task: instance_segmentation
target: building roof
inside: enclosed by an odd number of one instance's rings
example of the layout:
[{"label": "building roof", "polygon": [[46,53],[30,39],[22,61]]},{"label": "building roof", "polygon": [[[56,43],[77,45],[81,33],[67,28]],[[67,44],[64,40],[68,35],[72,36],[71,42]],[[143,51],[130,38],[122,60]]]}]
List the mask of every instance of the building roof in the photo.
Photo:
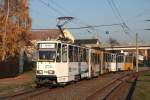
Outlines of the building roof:
[{"label": "building roof", "polygon": [[101,42],[97,39],[79,39],[74,41],[76,42],[74,43],[79,44],[97,44],[99,41],[99,43]]},{"label": "building roof", "polygon": [[97,39],[77,39],[79,40],[75,40],[74,43],[80,45],[81,45],[92,48],[100,49],[101,44],[99,40]]},{"label": "building roof", "polygon": [[58,39],[60,34],[61,34],[60,30],[56,29],[40,29],[36,30],[32,30],[29,32],[31,35],[31,40],[47,40],[54,39]]}]

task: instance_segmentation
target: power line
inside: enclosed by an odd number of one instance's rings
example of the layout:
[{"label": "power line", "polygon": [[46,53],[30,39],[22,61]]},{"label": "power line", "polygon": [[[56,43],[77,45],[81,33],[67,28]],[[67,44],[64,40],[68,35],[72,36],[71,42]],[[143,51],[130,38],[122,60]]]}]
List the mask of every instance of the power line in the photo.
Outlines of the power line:
[{"label": "power line", "polygon": [[[84,23],[85,27],[82,28],[82,26],[79,23],[76,23],[76,22],[72,21],[72,23],[73,23],[77,25],[80,26],[80,27],[77,27],[76,29],[80,29],[81,27],[82,29],[84,28],[87,27],[88,29],[86,29],[86,30],[88,33],[91,32],[88,30],[89,29],[92,28],[93,26],[90,25],[86,25]],[[70,15],[73,15],[72,13],[70,13],[70,11],[67,10],[57,3],[52,0],[51,2],[56,6],[65,12],[70,14]],[[77,20],[80,20],[79,18],[75,17]],[[73,29],[73,28],[67,28],[67,29]],[[96,31],[96,29],[93,28],[92,30],[95,30]],[[91,33],[90,33],[91,36]],[[90,26],[90,27],[89,27]],[[75,29],[75,28],[74,28]]]},{"label": "power line", "polygon": [[129,21],[137,18],[142,16],[148,12],[150,12],[150,9],[146,9],[148,10],[145,10],[142,12],[129,19],[126,21]]},{"label": "power line", "polygon": [[57,8],[60,8],[60,10],[64,11],[66,14],[73,15],[68,9],[66,9],[62,6],[53,0],[50,0],[50,2],[54,4]]},{"label": "power line", "polygon": [[[113,12],[116,18],[119,22],[121,27],[122,27],[124,33],[127,33],[126,28],[125,30],[125,25],[126,25],[122,17],[121,16],[121,15],[115,4],[112,0],[107,0],[107,1]],[[128,34],[128,35],[129,35],[130,34]]]},{"label": "power line", "polygon": [[[57,8],[56,10],[56,8],[55,8],[51,6],[50,5],[50,4],[43,1],[44,0],[39,0],[41,3],[50,8],[55,12],[60,15],[63,16],[64,16],[66,15],[62,13],[62,11],[58,10],[57,9],[59,8],[62,10],[64,10],[64,12],[66,12],[70,14],[71,13],[57,3],[52,0],[51,3],[56,4],[54,5],[58,7]],[[72,20],[72,23],[76,24],[78,23],[75,23],[74,23]],[[76,17],[75,16],[75,18],[76,18]],[[80,24],[78,24],[78,25],[79,25]]]},{"label": "power line", "polygon": [[[113,0],[107,0],[107,1],[111,8],[114,14],[118,20],[119,22],[120,20],[122,24],[120,24],[125,34],[126,33],[131,32],[132,33],[136,33],[134,32],[128,27],[120,13],[116,5]],[[126,34],[131,38],[132,37],[133,38],[130,34]],[[139,40],[144,41],[142,39]]]},{"label": "power line", "polygon": [[71,28],[67,28],[70,29],[81,29],[92,28],[99,27],[112,26],[118,26],[119,25],[120,27],[120,24],[112,24],[108,25],[90,25],[81,27]]},{"label": "power line", "polygon": [[[105,26],[114,26],[112,25],[103,25],[97,26],[84,24],[83,25],[85,25],[85,27],[83,27],[82,28],[82,23],[80,26],[80,24],[73,21],[71,22],[81,27],[78,27],[74,28],[75,29],[79,29],[83,28],[82,29],[86,28],[86,31],[89,33],[89,31],[88,29],[93,30],[97,32],[99,32],[95,29],[93,28],[96,27],[98,27],[102,26],[100,27]],[[55,5],[58,9],[59,7],[61,11],[68,13],[71,15],[72,15],[74,14],[70,13],[71,12],[67,10],[59,4],[57,3],[52,0],[50,2],[54,4],[52,5]],[[81,21],[79,18],[75,17],[76,19]],[[73,28],[67,28],[69,29],[73,29]],[[115,25],[115,24],[114,23],[114,25]],[[89,26],[90,26],[90,27],[89,28]],[[93,26],[94,26],[95,27],[93,27]],[[91,36],[91,33],[90,34]],[[87,30],[88,30],[88,31],[87,31]]]},{"label": "power line", "polygon": [[[66,14],[70,16],[71,14],[74,18],[75,17],[75,19],[79,19],[75,16],[74,15],[75,14],[71,13],[68,9],[66,9],[58,3],[56,2],[53,1],[55,0],[50,0],[50,2],[54,4],[57,8],[61,8],[59,9],[61,10],[66,13]],[[72,23],[73,23],[80,26],[80,24],[75,22],[74,21],[73,19]]]},{"label": "power line", "polygon": [[[122,30],[123,28],[124,33],[128,33],[126,30],[127,29],[131,31],[126,24],[119,11],[113,0],[109,0],[111,1],[107,0],[109,4],[111,7],[111,8],[113,11],[115,15],[116,16],[118,17],[116,17],[120,22],[121,20],[122,25],[121,23]],[[129,34],[126,34],[131,38],[130,36],[132,35],[129,36]],[[117,14],[116,15],[116,13],[117,13]]]},{"label": "power line", "polygon": [[[124,22],[124,20],[121,15],[116,5],[113,0],[111,0],[112,4],[118,15],[121,21]],[[108,0],[108,1],[109,1],[110,0]]]},{"label": "power line", "polygon": [[118,19],[119,19],[118,15],[117,15],[115,10],[111,2],[112,1],[107,0],[108,3],[112,10],[114,14],[117,19],[119,22],[120,24],[120,21]]},{"label": "power line", "polygon": [[[72,14],[63,7],[54,1],[52,0],[51,3],[53,3],[53,6],[46,2],[42,0],[39,0],[41,3],[50,8],[52,9],[50,10],[52,10],[59,15],[63,15],[64,17],[64,13],[62,13],[62,11],[65,12],[70,13],[68,14]],[[113,1],[111,2],[108,0],[108,2],[110,2],[111,7],[113,11],[114,12],[117,19],[119,19],[120,24],[117,25],[120,25],[125,33],[127,33],[126,29],[127,30],[130,30],[128,26],[127,26],[120,13],[118,9]],[[115,26],[113,25],[97,25],[99,26],[95,25],[91,25],[85,24],[87,26],[83,27],[80,25],[82,27],[68,28],[69,29],[85,29],[83,28],[88,29],[86,28],[97,31],[95,28],[97,27],[108,26]],[[57,6],[57,10],[54,6],[54,5]],[[78,20],[79,20],[81,19],[74,17]],[[75,21],[71,22],[74,23],[74,22]],[[77,24],[76,22],[75,24]]]},{"label": "power line", "polygon": [[[78,23],[77,23],[73,21],[71,22],[75,24],[76,24],[80,26],[82,27],[70,28],[67,29],[81,29],[88,28],[89,29],[93,27],[92,25],[82,24],[86,26],[84,27],[83,27],[80,25],[82,23],[80,21],[80,24]],[[69,13],[69,14],[73,15],[74,14],[70,13],[71,12],[67,10],[57,3],[52,0],[51,2],[57,6],[59,8],[65,12]],[[80,20],[82,19],[80,19],[76,17],[75,16],[76,19],[82,21]],[[92,30],[97,30],[93,28]],[[105,25],[103,26],[108,26],[109,25]],[[93,26],[96,27],[100,27],[98,26]],[[89,31],[90,30],[86,31],[89,32]],[[102,26],[104,25],[100,25]]]},{"label": "power line", "polygon": [[[53,1],[55,0],[51,0],[52,3],[62,10],[70,15],[74,15],[69,11],[67,10],[59,4],[55,2]],[[73,21],[71,22],[82,27],[80,24]],[[80,19],[75,16],[75,19],[80,20]],[[87,25],[85,26],[90,26],[88,25]],[[67,29],[72,29],[70,28],[69,28]],[[85,24],[84,23],[84,25],[85,25]]]},{"label": "power line", "polygon": [[132,31],[127,25],[124,20],[119,11],[116,5],[113,0],[111,0],[113,5],[117,12],[119,17],[120,17],[120,20],[124,23],[122,24],[124,28],[126,28],[130,31]]},{"label": "power line", "polygon": [[113,0],[107,0],[107,1],[111,8],[118,21],[119,21],[122,28],[125,34],[126,32],[127,34],[126,27],[128,30],[128,26],[126,24],[119,11]]},{"label": "power line", "polygon": [[131,30],[126,24],[118,9],[116,5],[113,0],[108,1],[110,0],[106,0],[110,3],[109,4],[111,7],[114,13],[116,12],[118,14],[114,14],[117,16],[118,20],[120,20],[122,24],[121,24],[124,30],[124,28],[127,28],[129,30]]},{"label": "power line", "polygon": [[50,8],[59,15],[63,15],[64,17],[64,14],[60,11],[55,8],[48,3],[44,2],[46,1],[40,0],[39,0],[42,4]]}]

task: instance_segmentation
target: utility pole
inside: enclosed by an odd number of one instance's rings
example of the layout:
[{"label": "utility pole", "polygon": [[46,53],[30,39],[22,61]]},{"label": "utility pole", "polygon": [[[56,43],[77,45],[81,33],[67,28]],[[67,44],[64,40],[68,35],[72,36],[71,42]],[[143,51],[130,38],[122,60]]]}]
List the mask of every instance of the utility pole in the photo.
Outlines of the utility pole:
[{"label": "utility pole", "polygon": [[138,72],[138,33],[136,33],[136,72]]}]

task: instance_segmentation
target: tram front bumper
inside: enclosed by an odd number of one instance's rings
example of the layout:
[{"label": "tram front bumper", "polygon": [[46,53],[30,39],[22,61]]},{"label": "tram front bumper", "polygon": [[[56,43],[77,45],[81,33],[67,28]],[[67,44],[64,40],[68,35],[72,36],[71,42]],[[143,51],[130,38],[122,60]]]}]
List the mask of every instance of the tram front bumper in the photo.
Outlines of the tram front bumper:
[{"label": "tram front bumper", "polygon": [[57,83],[57,79],[56,75],[36,75],[36,83],[40,84],[49,83]]}]

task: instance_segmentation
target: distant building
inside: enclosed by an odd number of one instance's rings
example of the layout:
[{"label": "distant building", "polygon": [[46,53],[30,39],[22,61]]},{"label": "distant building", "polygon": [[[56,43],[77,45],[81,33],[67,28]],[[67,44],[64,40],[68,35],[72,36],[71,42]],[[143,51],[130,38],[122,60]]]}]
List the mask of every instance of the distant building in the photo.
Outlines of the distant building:
[{"label": "distant building", "polygon": [[[62,36],[61,31],[58,29],[39,29],[37,30],[32,30],[29,32],[30,38],[30,44],[26,46],[26,53],[28,57],[28,59],[30,59],[32,61],[36,61],[37,59],[37,53],[36,49],[37,45],[36,43],[39,41],[55,40],[59,40]],[[70,41],[68,42],[74,43],[78,45],[84,46],[86,47],[100,49],[101,45],[101,42],[97,39],[78,39],[76,40],[74,36],[73,36],[69,30],[65,29],[63,30],[65,38],[66,38]]]},{"label": "distant building", "polygon": [[[59,29],[39,29],[35,30],[31,30],[29,34],[30,34],[31,41],[33,44],[37,42],[38,41],[54,40],[59,40],[60,37],[62,37],[62,35]],[[63,30],[65,38],[67,38],[72,42],[74,42],[75,38],[74,37],[70,32],[69,30],[65,29]]]},{"label": "distant building", "polygon": [[[55,40],[59,40],[62,36],[62,35],[59,29],[37,29],[35,30],[36,29],[32,30],[28,33],[30,37],[30,43],[26,45],[26,50],[25,50],[28,57],[28,59],[33,60],[31,61],[35,61],[37,58],[36,48],[37,44],[35,44],[39,41]],[[65,38],[66,38],[72,43],[73,43],[75,39],[73,35],[71,34],[69,30],[65,29],[63,30],[64,34]]]},{"label": "distant building", "polygon": [[[140,44],[138,47],[138,49],[139,53],[138,51],[138,57],[139,61],[141,61],[143,63],[147,63],[147,65],[150,65],[150,44]],[[123,52],[121,53],[125,52],[129,52],[134,54],[135,56],[136,54],[136,49],[135,45],[121,45],[117,46],[109,47],[104,47],[106,51],[113,52]]]},{"label": "distant building", "polygon": [[97,39],[78,39],[74,41],[74,43],[80,45],[85,46],[91,48],[95,48],[100,49],[101,47],[101,42]]}]

